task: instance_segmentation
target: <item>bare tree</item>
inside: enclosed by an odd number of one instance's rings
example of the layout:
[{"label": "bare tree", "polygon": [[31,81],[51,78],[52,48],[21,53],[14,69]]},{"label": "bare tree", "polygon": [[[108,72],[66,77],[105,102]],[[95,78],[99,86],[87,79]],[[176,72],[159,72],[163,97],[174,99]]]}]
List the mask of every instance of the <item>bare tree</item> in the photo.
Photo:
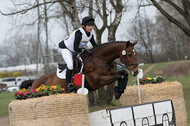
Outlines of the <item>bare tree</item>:
[{"label": "bare tree", "polygon": [[[39,53],[40,39],[40,28],[41,22],[40,9],[38,5],[37,10],[38,21],[37,28],[37,37],[36,50],[36,79],[39,75],[39,74],[38,70],[39,72],[38,68],[39,69],[38,65],[39,61],[39,57],[40,53]],[[37,4],[39,4],[39,0],[36,0]]]},{"label": "bare tree", "polygon": [[157,46],[154,39],[155,34],[154,30],[155,30],[153,27],[153,23],[151,21],[147,16],[146,18],[146,11],[144,11],[145,16],[144,17],[140,16],[140,13],[139,16],[137,18],[136,24],[134,24],[133,28],[132,26],[132,31],[129,32],[132,38],[133,39],[137,39],[139,42],[139,47],[137,49],[139,53],[138,52],[138,56],[144,60],[145,62],[150,63],[154,63],[154,53],[156,49],[156,45]]},{"label": "bare tree", "polygon": [[[160,14],[159,13],[156,19],[156,31],[155,31],[157,34],[156,39],[158,44],[159,43],[160,45],[162,50],[161,53],[165,53],[165,55],[172,60],[183,60],[185,56],[186,56],[190,57],[190,51],[189,53],[190,47],[189,38],[180,28],[166,20],[164,16]],[[180,17],[178,17],[178,20],[181,20]],[[171,12],[173,11],[171,10],[170,10]]]},{"label": "bare tree", "polygon": [[[175,4],[179,1],[177,0],[176,1],[170,0],[162,0],[163,3],[156,2],[158,1],[156,1],[156,0],[150,0],[155,7],[172,23],[174,24],[182,30],[186,35],[190,37],[190,1],[188,0],[180,0],[182,4],[182,8],[179,3],[177,4]],[[185,23],[175,18],[175,16],[171,16],[173,15],[168,12],[170,11],[167,11],[167,8],[165,8],[164,9],[163,4],[167,4],[171,6],[174,10],[178,12],[178,14],[182,16],[185,21]]]},{"label": "bare tree", "polygon": [[[45,17],[44,21],[45,35],[45,44],[46,42],[45,46],[46,44],[45,49],[45,55],[47,55],[43,58],[45,58],[44,62],[45,70],[44,68],[45,74],[48,74],[49,72],[49,51],[48,38],[49,40],[48,33],[48,19],[47,10],[47,6],[48,5],[44,4],[44,19]],[[46,3],[46,0],[43,0],[44,3]]]},{"label": "bare tree", "polygon": [[[95,24],[96,38],[97,42],[100,44],[101,42],[102,34],[105,30],[107,27],[108,31],[108,41],[111,42],[115,41],[116,39],[115,34],[116,36],[116,31],[121,21],[123,9],[122,0],[118,0],[114,1],[115,0],[110,0],[109,2],[104,0],[104,1],[99,0],[95,0],[95,7],[93,7],[93,1],[91,0],[89,3],[89,14],[90,16],[97,15],[101,19],[102,23],[102,27],[98,28]],[[114,83],[112,84],[107,86],[106,91],[104,87],[100,89],[99,88],[98,95],[98,102],[101,103],[105,103],[110,104],[112,100],[114,92]],[[112,13],[114,14],[112,17]],[[110,20],[107,19],[110,18]]]},{"label": "bare tree", "polygon": [[[4,40],[7,42],[3,46],[2,54],[5,54],[7,56],[6,59],[5,64],[6,62],[6,66],[23,65],[23,63],[26,64],[31,64],[36,62],[36,58],[34,54],[35,54],[36,50],[36,36],[31,34],[27,34],[29,35],[22,36],[18,35],[12,36],[7,40]],[[15,39],[12,39],[13,38]]]}]

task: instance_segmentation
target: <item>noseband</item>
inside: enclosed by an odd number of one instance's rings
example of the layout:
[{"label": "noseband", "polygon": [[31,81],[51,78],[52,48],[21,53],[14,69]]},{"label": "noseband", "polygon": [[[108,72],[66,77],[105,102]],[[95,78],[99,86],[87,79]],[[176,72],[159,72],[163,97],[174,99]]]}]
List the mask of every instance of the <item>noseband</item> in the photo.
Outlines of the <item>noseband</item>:
[{"label": "noseband", "polygon": [[[129,63],[129,58],[128,60],[127,52],[130,52],[135,53],[134,49],[132,50],[127,50],[127,42],[123,50],[122,51],[122,56],[121,60],[122,62],[124,58],[124,63],[127,69],[129,69],[131,71],[135,69],[138,65],[138,63]],[[132,69],[128,66],[133,66],[134,64],[134,66]]]}]

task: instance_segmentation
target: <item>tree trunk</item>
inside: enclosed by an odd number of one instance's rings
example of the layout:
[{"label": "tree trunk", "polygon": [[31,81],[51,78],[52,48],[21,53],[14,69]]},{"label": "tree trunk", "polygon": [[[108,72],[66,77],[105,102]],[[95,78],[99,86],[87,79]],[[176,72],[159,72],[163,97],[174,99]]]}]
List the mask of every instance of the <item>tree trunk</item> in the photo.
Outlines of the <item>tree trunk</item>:
[{"label": "tree trunk", "polygon": [[88,95],[89,99],[89,105],[92,106],[98,105],[97,104],[97,98],[96,91],[91,91],[91,93],[90,91]]},{"label": "tree trunk", "polygon": [[[41,21],[40,10],[38,6],[37,9],[38,20],[37,31],[37,40],[36,53],[36,78],[40,77],[39,76],[39,70],[38,66],[39,60],[39,50],[40,36],[40,25]],[[39,0],[37,0],[37,6],[39,4]]]},{"label": "tree trunk", "polygon": [[[108,29],[108,41],[111,42],[115,41],[116,39],[115,37],[116,31],[120,23],[122,16],[122,12],[123,8],[122,4],[122,0],[116,1],[116,3],[113,2],[113,0],[110,0],[111,3],[116,12],[115,11],[115,16],[113,22],[109,25],[111,26],[108,26],[106,25]],[[106,89],[102,90],[102,89],[99,91],[101,95],[104,95],[100,97],[98,97],[98,101],[102,103],[110,104],[112,100],[114,94],[114,90],[115,82],[111,83],[113,84],[107,85],[106,92],[104,93],[100,92],[105,90]],[[106,2],[104,6],[106,7]],[[106,19],[105,21],[107,21]]]},{"label": "tree trunk", "polygon": [[[111,102],[113,98],[114,92],[115,82],[111,83],[113,84],[107,85],[107,87],[105,95],[105,100],[106,104],[111,104]],[[110,42],[114,42],[116,38],[115,39],[116,30],[118,26],[116,27],[109,27],[108,30],[108,41]]]},{"label": "tree trunk", "polygon": [[103,88],[98,89],[98,104],[105,104],[106,103],[105,100],[105,95],[106,91],[105,93],[105,87],[101,87]]},{"label": "tree trunk", "polygon": [[[45,34],[46,38],[45,42],[46,40],[46,43],[45,56],[46,54],[45,59],[45,68],[44,71],[45,69],[45,74],[48,74],[49,72],[49,56],[48,58],[49,54],[48,56],[49,52],[48,41],[48,23],[47,10],[46,5],[45,3],[44,6],[44,11],[45,21],[44,25],[45,29]],[[44,0],[44,3],[47,1],[45,0]]]}]

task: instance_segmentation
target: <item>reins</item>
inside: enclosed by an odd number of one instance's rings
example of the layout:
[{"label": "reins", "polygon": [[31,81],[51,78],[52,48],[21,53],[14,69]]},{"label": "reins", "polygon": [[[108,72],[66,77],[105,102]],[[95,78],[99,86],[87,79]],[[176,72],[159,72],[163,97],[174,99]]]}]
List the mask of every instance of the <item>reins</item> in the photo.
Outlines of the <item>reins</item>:
[{"label": "reins", "polygon": [[[105,58],[98,56],[94,56],[93,54],[93,58],[92,58],[86,54],[83,54],[87,56],[89,60],[85,62],[84,63],[84,64],[90,62],[90,61],[94,63],[96,66],[95,67],[90,69],[86,72],[83,72],[83,74],[86,74],[93,71],[93,70],[103,67],[107,67],[113,65],[113,62],[112,62],[108,64],[97,65],[94,61],[94,59],[93,61],[94,57],[97,57],[105,61],[109,62],[111,61],[105,60]],[[81,55],[81,57],[82,57],[82,56]]]}]

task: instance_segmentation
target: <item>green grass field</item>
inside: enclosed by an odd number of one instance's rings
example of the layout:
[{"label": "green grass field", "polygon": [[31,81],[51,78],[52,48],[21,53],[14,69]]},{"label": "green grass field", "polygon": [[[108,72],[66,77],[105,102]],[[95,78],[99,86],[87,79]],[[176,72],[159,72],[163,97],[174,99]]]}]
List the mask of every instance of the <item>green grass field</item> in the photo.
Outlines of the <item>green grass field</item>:
[{"label": "green grass field", "polygon": [[14,93],[5,92],[1,92],[3,93],[0,93],[0,117],[5,116],[9,115],[8,114],[8,105],[11,101],[15,99],[14,97]]},{"label": "green grass field", "polygon": [[[179,76],[174,78],[170,78],[166,77],[166,81],[179,81],[183,86],[184,96],[186,104],[187,116],[188,123],[190,126],[190,73],[188,74],[183,76]],[[175,62],[169,62],[153,64],[147,64],[141,67],[145,73],[144,77],[154,77],[159,75],[163,75],[162,71],[161,70],[167,65],[171,63],[184,63],[184,61],[179,61]],[[14,98],[14,93],[2,92],[4,93],[0,93],[0,117],[9,115],[8,114],[8,105]],[[119,101],[114,99],[113,102],[112,100],[113,105],[103,105],[99,106],[91,107],[89,109],[90,112],[106,108],[119,106],[121,105]],[[129,75],[129,79],[128,86],[130,85],[134,85],[136,82],[136,77],[131,77],[133,76]],[[187,60],[186,62],[188,62]]]},{"label": "green grass field", "polygon": [[180,82],[183,86],[184,97],[186,105],[187,115],[187,120],[189,125],[190,123],[190,76],[183,76],[185,77],[180,77],[168,79],[170,81],[176,81]]}]

